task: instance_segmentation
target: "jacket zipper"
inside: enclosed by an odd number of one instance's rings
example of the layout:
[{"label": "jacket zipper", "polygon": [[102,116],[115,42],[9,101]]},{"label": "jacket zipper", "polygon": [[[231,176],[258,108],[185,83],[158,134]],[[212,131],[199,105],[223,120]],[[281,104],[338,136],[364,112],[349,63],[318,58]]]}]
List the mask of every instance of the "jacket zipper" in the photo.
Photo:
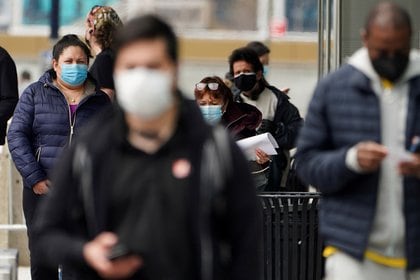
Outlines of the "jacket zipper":
[{"label": "jacket zipper", "polygon": [[74,128],[76,121],[77,108],[72,118],[71,113],[70,105],[68,105],[69,115],[70,132],[69,139],[69,145],[71,145],[72,140],[74,133]]},{"label": "jacket zipper", "polygon": [[36,161],[39,162],[40,160],[42,148],[41,146],[39,147],[38,147],[35,153]]},{"label": "jacket zipper", "polygon": [[83,204],[86,214],[86,221],[88,232],[91,238],[98,234],[98,221],[95,208],[95,198],[94,200],[92,181],[93,183],[92,174],[92,159],[85,146],[83,145],[76,145],[73,160],[73,174],[74,178],[79,178],[80,182],[80,187]]}]

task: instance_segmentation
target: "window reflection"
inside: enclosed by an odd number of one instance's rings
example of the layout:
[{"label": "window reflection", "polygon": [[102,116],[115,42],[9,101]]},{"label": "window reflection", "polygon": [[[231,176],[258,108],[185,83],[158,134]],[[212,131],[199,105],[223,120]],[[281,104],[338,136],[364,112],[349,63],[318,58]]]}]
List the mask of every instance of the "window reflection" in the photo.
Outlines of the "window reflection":
[{"label": "window reflection", "polygon": [[[317,32],[317,0],[269,0],[267,6],[262,5],[260,0],[164,0],[144,1],[122,0],[74,0],[70,1],[60,1],[60,25],[71,25],[84,18],[86,14],[93,5],[118,5],[127,11],[128,17],[131,13],[135,14],[140,11],[153,11],[162,16],[176,26],[187,29],[258,31],[258,28],[263,28],[258,22],[261,16],[268,17],[267,25],[277,22],[286,22],[286,32]],[[49,15],[51,8],[51,0],[22,0],[23,5],[15,8],[22,9],[22,16],[21,23],[25,25],[49,25]],[[12,0],[0,0],[1,7]]]},{"label": "window reflection", "polygon": [[[60,25],[70,25],[79,20],[84,18],[92,6],[97,5],[113,5],[118,1],[96,0],[73,0],[71,1],[60,1]],[[51,0],[23,0],[22,24],[29,25],[49,25],[49,15],[51,8]]]}]

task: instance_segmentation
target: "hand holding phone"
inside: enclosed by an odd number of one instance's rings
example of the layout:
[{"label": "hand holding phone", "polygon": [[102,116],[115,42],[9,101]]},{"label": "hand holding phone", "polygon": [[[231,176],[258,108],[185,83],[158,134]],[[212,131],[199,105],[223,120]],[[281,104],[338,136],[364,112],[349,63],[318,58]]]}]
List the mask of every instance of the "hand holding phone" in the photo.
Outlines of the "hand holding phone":
[{"label": "hand holding phone", "polygon": [[112,247],[108,256],[107,256],[109,260],[115,260],[132,254],[132,252],[124,245],[120,243],[118,243]]},{"label": "hand holding phone", "polygon": [[[104,232],[99,234],[96,238],[86,243],[83,248],[83,253],[86,263],[99,273],[100,276],[107,279],[109,278],[116,279],[127,278],[134,274],[143,264],[142,258],[137,255],[129,254],[125,249],[118,246],[118,238],[114,233],[108,232]],[[113,255],[109,251],[115,250]],[[113,260],[109,259],[113,257]]]},{"label": "hand holding phone", "polygon": [[420,153],[420,136],[414,136],[412,140],[412,143],[409,149],[410,152],[413,153]]}]

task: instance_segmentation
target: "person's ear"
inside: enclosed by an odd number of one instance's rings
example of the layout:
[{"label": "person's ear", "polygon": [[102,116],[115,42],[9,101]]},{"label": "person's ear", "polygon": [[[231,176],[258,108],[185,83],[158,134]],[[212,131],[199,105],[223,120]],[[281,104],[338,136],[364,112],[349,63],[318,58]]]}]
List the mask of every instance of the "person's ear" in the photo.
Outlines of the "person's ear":
[{"label": "person's ear", "polygon": [[365,47],[367,46],[368,35],[368,31],[364,28],[363,27],[360,31],[360,35],[361,39],[362,42]]},{"label": "person's ear", "polygon": [[52,62],[52,67],[55,72],[57,72],[57,68],[59,67],[59,64],[57,60],[55,59],[53,59]]}]

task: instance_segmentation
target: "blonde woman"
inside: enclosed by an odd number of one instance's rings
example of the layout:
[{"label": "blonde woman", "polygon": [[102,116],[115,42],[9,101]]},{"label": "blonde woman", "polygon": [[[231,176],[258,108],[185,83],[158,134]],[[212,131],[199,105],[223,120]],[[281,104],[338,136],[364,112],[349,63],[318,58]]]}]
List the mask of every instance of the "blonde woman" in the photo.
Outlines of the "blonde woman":
[{"label": "blonde woman", "polygon": [[122,26],[122,22],[114,9],[108,6],[96,6],[91,9],[86,18],[86,27],[85,40],[91,49],[91,51],[95,57],[95,60],[89,70],[90,73],[97,82],[101,90],[105,92],[113,101],[114,97],[114,84],[112,74],[114,63],[114,52],[113,47],[115,32]]}]

